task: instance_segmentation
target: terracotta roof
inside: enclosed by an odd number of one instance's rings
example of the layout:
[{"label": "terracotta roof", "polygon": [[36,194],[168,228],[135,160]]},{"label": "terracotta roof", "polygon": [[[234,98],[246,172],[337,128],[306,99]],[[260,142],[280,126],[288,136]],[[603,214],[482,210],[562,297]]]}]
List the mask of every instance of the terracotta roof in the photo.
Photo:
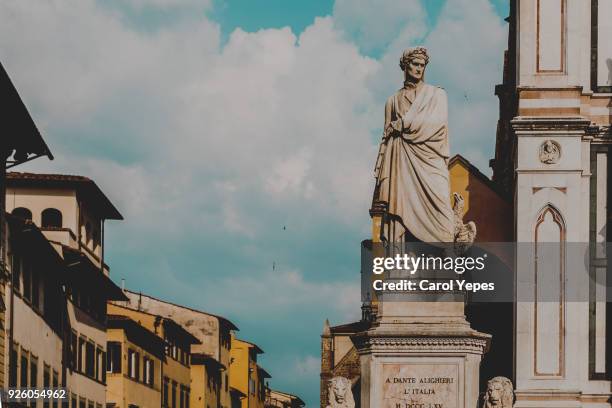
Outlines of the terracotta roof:
[{"label": "terracotta roof", "polygon": [[53,156],[41,135],[21,98],[1,63],[0,64],[0,104],[3,110],[3,146],[8,148],[9,152],[14,152],[13,159],[8,161],[9,167],[16,165],[40,156],[47,156],[52,160]]},{"label": "terracotta roof", "polygon": [[56,174],[45,174],[18,172],[8,172],[6,176],[7,187],[32,187],[55,188],[67,188],[74,189],[101,218],[110,219],[122,220],[123,217],[112,203],[100,189],[94,181],[84,176]]}]

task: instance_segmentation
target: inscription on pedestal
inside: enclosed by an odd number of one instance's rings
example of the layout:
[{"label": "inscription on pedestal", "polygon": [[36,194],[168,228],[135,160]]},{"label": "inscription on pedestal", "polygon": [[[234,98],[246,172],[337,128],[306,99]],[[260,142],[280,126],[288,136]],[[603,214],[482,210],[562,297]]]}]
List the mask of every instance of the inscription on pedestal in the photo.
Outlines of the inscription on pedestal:
[{"label": "inscription on pedestal", "polygon": [[380,408],[459,408],[459,368],[457,364],[420,363],[405,363],[401,364],[382,364],[382,389],[380,394],[382,398]]}]

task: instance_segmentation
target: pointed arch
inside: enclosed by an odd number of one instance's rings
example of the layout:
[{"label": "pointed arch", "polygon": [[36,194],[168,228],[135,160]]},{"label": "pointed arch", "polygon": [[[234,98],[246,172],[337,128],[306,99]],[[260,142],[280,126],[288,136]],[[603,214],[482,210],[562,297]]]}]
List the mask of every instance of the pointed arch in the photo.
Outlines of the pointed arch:
[{"label": "pointed arch", "polygon": [[538,214],[534,228],[534,320],[534,351],[533,372],[534,376],[563,377],[565,370],[565,324],[564,320],[565,310],[565,256],[566,226],[565,221],[561,213],[556,207],[549,203],[542,208]]}]

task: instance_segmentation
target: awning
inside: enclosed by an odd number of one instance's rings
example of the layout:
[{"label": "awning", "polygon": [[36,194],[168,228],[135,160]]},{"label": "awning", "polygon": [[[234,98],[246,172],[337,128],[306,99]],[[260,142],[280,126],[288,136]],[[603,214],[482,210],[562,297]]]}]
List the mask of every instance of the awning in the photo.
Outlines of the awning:
[{"label": "awning", "polygon": [[12,158],[8,160],[6,164],[7,168],[23,163],[41,156],[46,156],[52,160],[53,156],[43,139],[22,100],[1,63],[0,64],[0,105],[3,111],[2,118],[3,147],[10,153],[14,151]]},{"label": "awning", "polygon": [[128,301],[128,299],[120,288],[93,263],[86,255],[75,249],[64,245],[62,246],[64,258],[67,266],[67,277],[69,281],[90,289],[98,293],[103,292],[106,300]]},{"label": "awning", "polygon": [[209,366],[218,371],[225,371],[226,369],[225,365],[222,364],[212,357],[206,354],[200,353],[193,353],[191,356],[191,365],[204,365]]}]

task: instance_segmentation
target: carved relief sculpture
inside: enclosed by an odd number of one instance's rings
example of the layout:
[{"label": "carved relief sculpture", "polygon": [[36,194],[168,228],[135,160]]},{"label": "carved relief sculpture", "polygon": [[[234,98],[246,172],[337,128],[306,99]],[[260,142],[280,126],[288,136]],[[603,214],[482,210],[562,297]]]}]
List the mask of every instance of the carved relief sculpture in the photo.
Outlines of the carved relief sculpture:
[{"label": "carved relief sculpture", "polygon": [[488,381],[487,385],[487,389],[483,397],[483,408],[512,408],[514,401],[514,392],[512,383],[507,377],[497,376]]},{"label": "carved relief sculpture", "polygon": [[472,220],[467,223],[463,223],[464,198],[460,194],[455,192],[453,195],[454,202],[453,207],[455,227],[454,234],[454,241],[455,253],[458,255],[464,254],[471,246],[475,239],[477,230],[476,225]]},{"label": "carved relief sculpture", "polygon": [[355,404],[351,388],[351,381],[344,377],[337,376],[332,378],[329,382],[328,393],[329,404],[326,408],[354,408]]},{"label": "carved relief sculpture", "polygon": [[539,153],[539,157],[541,162],[547,164],[553,164],[557,163],[560,157],[560,147],[558,143],[551,140],[547,140],[541,144]]}]

